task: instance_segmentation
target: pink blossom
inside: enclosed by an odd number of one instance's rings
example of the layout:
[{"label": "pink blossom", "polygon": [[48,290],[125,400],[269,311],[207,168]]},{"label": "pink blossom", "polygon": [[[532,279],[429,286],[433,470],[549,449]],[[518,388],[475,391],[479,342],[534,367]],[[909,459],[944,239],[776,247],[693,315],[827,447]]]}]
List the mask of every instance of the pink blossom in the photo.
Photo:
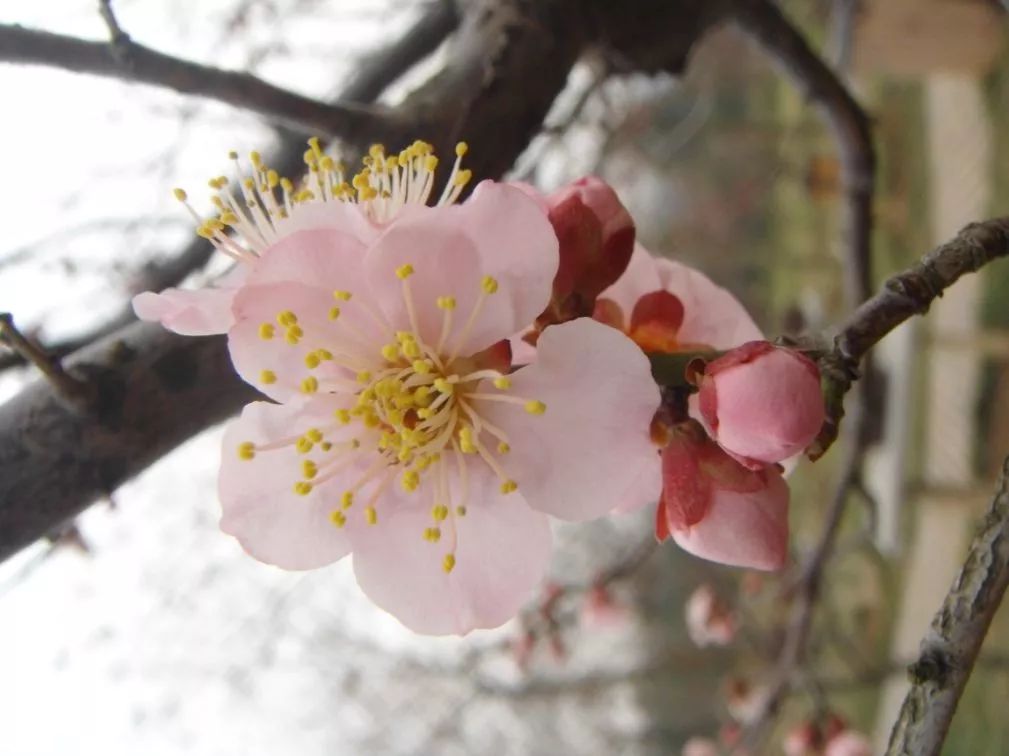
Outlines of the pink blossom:
[{"label": "pink blossom", "polygon": [[226,433],[219,489],[223,508],[222,527],[257,559],[289,569],[316,568],[352,553],[357,581],[372,600],[415,631],[440,635],[499,625],[514,615],[545,573],[551,547],[547,514],[575,521],[605,514],[650,461],[647,428],[659,398],[645,355],[624,335],[586,318],[548,328],[539,340],[535,362],[512,372],[507,338],[525,328],[545,307],[558,263],[557,239],[540,206],[520,189],[484,181],[462,205],[407,208],[366,245],[358,233],[310,224],[277,241],[256,263],[232,303],[235,322],[228,335],[232,358],[241,376],[281,404],[252,403]]},{"label": "pink blossom", "polygon": [[662,494],[656,514],[656,536],[661,540],[671,536],[680,547],[696,556],[725,564],[764,570],[777,570],[784,566],[787,559],[789,490],[779,471],[771,466],[757,471],[746,468],[724,452],[706,436],[696,422],[690,421],[677,426],[662,453]]},{"label": "pink blossom", "polygon": [[700,385],[698,406],[708,430],[719,444],[746,465],[758,468],[765,464],[780,462],[801,452],[816,437],[822,426],[825,414],[818,369],[815,363],[800,353],[762,341],[752,341],[707,364]]},{"label": "pink blossom", "polygon": [[822,739],[819,728],[811,722],[804,722],[790,729],[784,739],[782,745],[784,756],[816,756],[820,754]]},{"label": "pink blossom", "polygon": [[685,607],[686,626],[691,639],[698,647],[715,646],[725,646],[731,643],[735,637],[736,625],[732,614],[710,585],[704,584],[695,589],[687,601]]},{"label": "pink blossom", "polygon": [[722,752],[717,743],[713,739],[695,736],[691,738],[685,743],[681,752],[682,756],[719,756]]},{"label": "pink blossom", "polygon": [[829,739],[824,750],[824,756],[872,756],[873,750],[871,742],[861,733],[849,729],[843,731]]},{"label": "pink blossom", "polygon": [[[189,203],[185,190],[175,189],[175,194],[198,222],[197,232],[218,250],[235,261],[236,268],[215,285],[198,290],[167,289],[159,293],[145,292],[134,297],[133,305],[138,318],[161,323],[165,328],[184,335],[206,335],[226,333],[235,321],[231,308],[234,296],[245,277],[265,259],[291,243],[291,238],[301,232],[317,232],[357,251],[355,264],[360,265],[367,247],[394,222],[426,207],[433,197],[434,174],[437,163],[429,145],[418,141],[396,156],[386,156],[379,146],[373,147],[362,170],[349,183],[345,181],[342,167],[330,156],[324,154],[317,139],[312,138],[304,158],[309,172],[299,188],[266,166],[257,152],[251,153],[252,176],[243,173],[233,152],[238,180],[230,183],[224,175],[209,182],[216,191],[212,198],[219,214],[203,220]],[[460,161],[469,148],[462,142],[456,147],[456,160],[444,191],[435,204],[445,206],[456,202],[472,174],[460,168]],[[229,229],[235,232],[237,238],[226,234]]]}]

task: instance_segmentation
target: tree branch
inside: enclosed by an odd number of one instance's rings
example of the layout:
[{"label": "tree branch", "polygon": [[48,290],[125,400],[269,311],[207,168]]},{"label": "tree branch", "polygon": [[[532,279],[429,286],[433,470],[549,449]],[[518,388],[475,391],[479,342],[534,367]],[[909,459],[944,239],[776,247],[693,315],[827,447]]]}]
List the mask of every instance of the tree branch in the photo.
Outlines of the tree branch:
[{"label": "tree branch", "polygon": [[907,670],[912,683],[893,729],[886,756],[933,756],[939,754],[966,683],[969,678],[992,620],[1009,584],[1009,457],[1004,463],[991,506],[971,544],[963,566],[942,604],[922,642],[918,658]]},{"label": "tree branch", "polygon": [[387,109],[344,103],[326,103],[282,89],[249,74],[206,66],[162,53],[135,42],[127,35],[122,33],[110,42],[89,41],[14,25],[0,25],[0,61],[22,64],[50,66],[80,73],[87,73],[164,87],[180,93],[208,98],[257,113],[306,134],[318,133],[359,142],[366,135],[381,138],[392,129],[401,130],[400,116]]},{"label": "tree branch", "polygon": [[809,46],[802,34],[784,17],[776,6],[767,0],[735,0],[730,6],[733,17],[747,34],[752,37],[821,111],[837,145],[842,167],[842,177],[846,195],[843,223],[845,240],[844,286],[846,309],[853,309],[869,296],[871,289],[871,253],[872,208],[876,163],[869,118],[843,83],[830,68]]},{"label": "tree branch", "polygon": [[809,452],[814,458],[824,452],[836,438],[840,422],[844,415],[844,397],[858,375],[859,363],[869,350],[893,329],[914,315],[925,313],[933,301],[965,274],[974,272],[996,259],[1009,255],[1009,216],[968,225],[953,239],[931,251],[914,267],[889,279],[878,294],[866,301],[851,314],[835,338],[833,349],[819,359],[827,408],[827,420],[822,433]]}]

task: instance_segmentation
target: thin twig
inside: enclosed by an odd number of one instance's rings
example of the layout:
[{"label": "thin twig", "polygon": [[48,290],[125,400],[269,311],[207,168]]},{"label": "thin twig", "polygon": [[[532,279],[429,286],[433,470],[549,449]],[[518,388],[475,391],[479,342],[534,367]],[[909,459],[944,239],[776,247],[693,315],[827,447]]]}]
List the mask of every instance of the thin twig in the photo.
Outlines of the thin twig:
[{"label": "thin twig", "polygon": [[912,683],[893,729],[886,756],[933,756],[940,753],[961,695],[972,671],[993,618],[1009,585],[1009,457],[1004,462],[991,506],[971,544],[964,564],[922,640],[918,658],[907,670]]},{"label": "thin twig", "polygon": [[59,359],[54,358],[18,330],[10,313],[0,313],[0,341],[22,357],[26,361],[36,366],[54,387],[60,395],[76,404],[86,405],[93,399],[93,393],[90,384],[71,376],[63,367]]},{"label": "thin twig", "polygon": [[118,27],[110,13],[113,23],[113,44],[89,41],[14,25],[0,25],[0,61],[60,68],[66,70],[134,81],[170,89],[180,93],[204,97],[257,113],[306,133],[315,133],[357,141],[366,134],[373,139],[382,139],[392,131],[399,133],[404,127],[403,118],[389,109],[342,103],[326,103],[277,87],[250,74],[211,67],[164,54],[135,42]]}]

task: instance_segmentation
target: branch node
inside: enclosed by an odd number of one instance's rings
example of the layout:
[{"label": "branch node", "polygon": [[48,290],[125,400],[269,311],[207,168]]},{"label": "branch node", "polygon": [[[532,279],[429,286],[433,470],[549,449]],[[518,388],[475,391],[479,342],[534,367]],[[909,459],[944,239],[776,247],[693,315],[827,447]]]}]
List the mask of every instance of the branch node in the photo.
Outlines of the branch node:
[{"label": "branch node", "polygon": [[99,13],[108,28],[110,36],[110,51],[113,58],[123,69],[132,70],[135,66],[135,61],[133,55],[133,43],[131,37],[121,27],[112,8],[112,0],[99,0]]},{"label": "branch node", "polygon": [[62,397],[79,406],[91,405],[95,397],[95,391],[92,385],[69,374],[58,359],[52,357],[41,347],[20,332],[14,324],[12,316],[8,313],[0,313],[0,342],[18,354],[26,361],[35,365]]}]

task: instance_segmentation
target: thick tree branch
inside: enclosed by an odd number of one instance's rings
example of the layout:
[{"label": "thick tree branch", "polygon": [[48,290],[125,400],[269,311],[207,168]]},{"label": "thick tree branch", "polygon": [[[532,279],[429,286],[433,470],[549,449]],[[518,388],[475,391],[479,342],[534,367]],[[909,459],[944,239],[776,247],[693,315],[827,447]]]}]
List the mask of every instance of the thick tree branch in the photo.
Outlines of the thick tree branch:
[{"label": "thick tree branch", "polygon": [[918,658],[908,669],[912,684],[903,704],[888,745],[887,756],[934,756],[940,753],[958,703],[978,656],[989,627],[1009,584],[1009,457],[1004,463],[992,504],[971,544],[962,569],[950,589],[922,642]]},{"label": "thick tree branch", "polygon": [[89,41],[14,25],[0,25],[0,62],[49,66],[79,73],[87,73],[138,82],[167,88],[183,94],[205,97],[260,114],[272,120],[308,134],[317,133],[357,141],[370,134],[381,138],[390,130],[403,128],[395,113],[386,109],[346,103],[326,103],[282,89],[249,74],[210,67],[164,54],[133,41],[125,34],[109,42]]}]

